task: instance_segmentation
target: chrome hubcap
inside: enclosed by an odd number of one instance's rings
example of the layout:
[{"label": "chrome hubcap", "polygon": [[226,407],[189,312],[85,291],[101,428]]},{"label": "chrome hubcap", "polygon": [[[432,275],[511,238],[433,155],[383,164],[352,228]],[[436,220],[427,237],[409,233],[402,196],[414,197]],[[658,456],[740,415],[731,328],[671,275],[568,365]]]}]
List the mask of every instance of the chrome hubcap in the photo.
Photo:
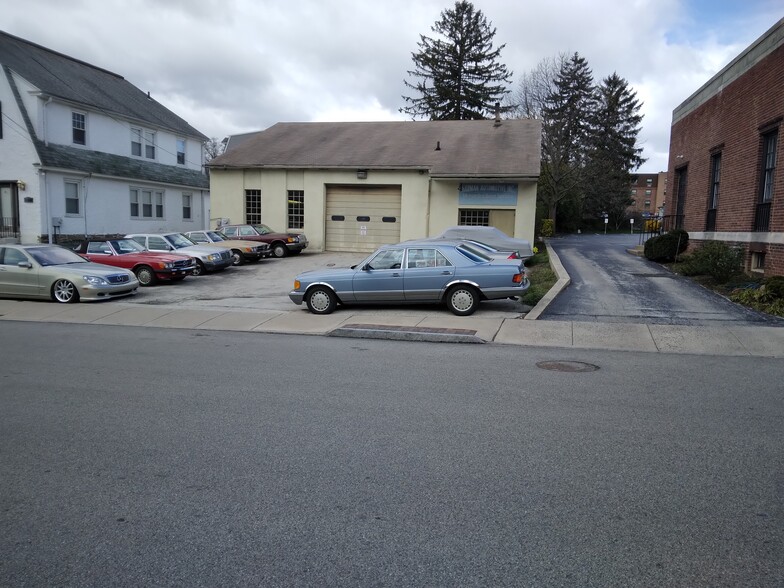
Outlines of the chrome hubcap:
[{"label": "chrome hubcap", "polygon": [[458,290],[453,293],[451,300],[454,308],[460,311],[465,311],[469,310],[472,306],[474,302],[474,298],[469,291],[465,290]]},{"label": "chrome hubcap", "polygon": [[328,295],[323,291],[317,291],[312,294],[310,298],[311,304],[314,309],[320,312],[322,312],[328,309],[330,304],[330,299]]},{"label": "chrome hubcap", "polygon": [[55,283],[54,293],[57,300],[63,302],[67,302],[71,300],[74,295],[74,291],[75,287],[69,282],[62,280]]}]

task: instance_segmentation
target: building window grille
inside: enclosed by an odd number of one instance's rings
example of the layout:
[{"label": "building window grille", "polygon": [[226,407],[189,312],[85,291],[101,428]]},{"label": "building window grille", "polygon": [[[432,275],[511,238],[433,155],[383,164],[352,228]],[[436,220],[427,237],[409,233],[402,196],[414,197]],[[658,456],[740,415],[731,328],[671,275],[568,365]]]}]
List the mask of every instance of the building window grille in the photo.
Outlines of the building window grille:
[{"label": "building window grille", "polygon": [[777,146],[778,131],[774,131],[763,136],[763,172],[760,190],[760,202],[764,203],[772,201],[773,197],[773,189],[775,166]]},{"label": "building window grille", "polygon": [[130,188],[130,214],[131,218],[144,219],[164,219],[164,195],[163,191],[146,190],[138,188]]},{"label": "building window grille", "polygon": [[720,190],[721,168],[721,153],[716,153],[711,158],[711,180],[705,231],[716,231],[716,219]]},{"label": "building window grille", "polygon": [[459,225],[468,226],[489,226],[489,210],[460,209],[459,212]]},{"label": "building window grille", "polygon": [[254,189],[245,191],[245,223],[253,225],[261,224],[261,191],[256,189]]},{"label": "building window grille", "polygon": [[304,229],[304,191],[300,190],[288,190],[288,197],[287,211],[288,217],[288,229]]}]

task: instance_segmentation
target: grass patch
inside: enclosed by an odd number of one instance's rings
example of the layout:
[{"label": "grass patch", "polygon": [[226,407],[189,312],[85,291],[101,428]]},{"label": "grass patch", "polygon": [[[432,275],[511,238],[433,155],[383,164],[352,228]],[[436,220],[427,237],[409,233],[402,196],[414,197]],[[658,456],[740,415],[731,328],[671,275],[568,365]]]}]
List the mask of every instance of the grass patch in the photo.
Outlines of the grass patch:
[{"label": "grass patch", "polygon": [[544,243],[535,243],[538,251],[534,256],[526,260],[527,273],[531,284],[529,288],[526,292],[520,299],[522,303],[531,306],[535,306],[544,296],[557,281],[557,276],[550,266],[548,253]]}]

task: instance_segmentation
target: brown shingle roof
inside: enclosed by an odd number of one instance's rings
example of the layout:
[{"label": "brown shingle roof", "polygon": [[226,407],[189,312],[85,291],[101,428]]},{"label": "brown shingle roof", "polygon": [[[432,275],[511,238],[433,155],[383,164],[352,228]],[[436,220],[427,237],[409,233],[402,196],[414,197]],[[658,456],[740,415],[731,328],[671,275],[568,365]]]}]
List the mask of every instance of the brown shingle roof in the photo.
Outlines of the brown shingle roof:
[{"label": "brown shingle roof", "polygon": [[212,168],[309,168],[428,169],[433,177],[538,177],[540,168],[540,146],[541,124],[537,119],[503,120],[497,127],[494,120],[469,121],[346,122],[334,123],[279,123],[263,131],[244,136],[238,145],[209,163]]}]

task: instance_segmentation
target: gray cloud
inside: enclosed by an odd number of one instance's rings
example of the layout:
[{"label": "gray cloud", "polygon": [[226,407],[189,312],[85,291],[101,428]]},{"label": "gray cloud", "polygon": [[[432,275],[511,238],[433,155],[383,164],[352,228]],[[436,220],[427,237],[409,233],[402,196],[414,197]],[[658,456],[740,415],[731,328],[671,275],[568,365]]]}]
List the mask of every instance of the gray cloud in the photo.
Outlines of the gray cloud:
[{"label": "gray cloud", "polygon": [[[431,35],[430,27],[452,0],[334,0],[291,0],[287,3],[274,0],[77,0],[66,3],[55,0],[34,0],[4,7],[4,31],[118,73],[174,111],[209,136],[220,138],[229,134],[262,129],[280,121],[404,119],[398,112],[406,91],[403,82],[420,34]],[[506,43],[501,59],[513,71],[515,83],[543,59],[577,51],[588,60],[597,81],[613,72],[626,78],[644,102],[642,142],[648,160],[642,171],[666,170],[671,115],[674,108],[781,17],[773,0],[751,0],[723,18],[714,6],[709,13],[698,13],[696,0],[635,0],[631,2],[554,0],[544,3],[510,3],[505,0],[477,0],[473,2],[497,28],[496,45]]]}]

